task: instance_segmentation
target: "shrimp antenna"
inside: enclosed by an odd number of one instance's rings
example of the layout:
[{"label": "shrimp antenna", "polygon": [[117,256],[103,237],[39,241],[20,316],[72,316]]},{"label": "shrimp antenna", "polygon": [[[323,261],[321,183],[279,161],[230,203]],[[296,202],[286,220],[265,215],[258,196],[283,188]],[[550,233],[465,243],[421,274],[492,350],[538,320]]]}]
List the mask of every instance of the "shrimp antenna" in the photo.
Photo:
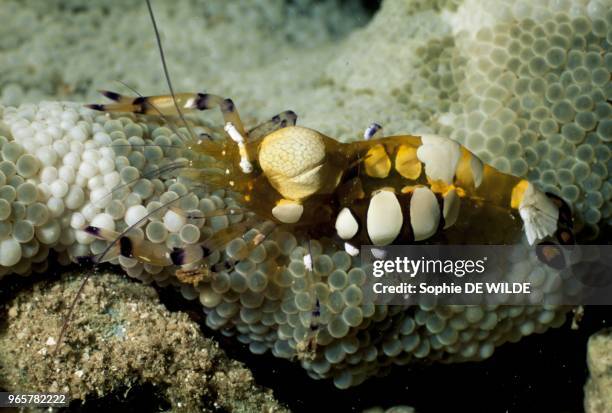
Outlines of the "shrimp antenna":
[{"label": "shrimp antenna", "polygon": [[[177,103],[174,90],[172,84],[163,49],[159,32],[150,0],[145,0],[152,23],[166,81],[170,91],[175,108],[182,122],[186,127],[191,137],[195,139],[196,135],[185,118]],[[92,273],[88,273],[80,285],[78,290],[68,309],[68,313],[63,322],[54,351],[52,355],[56,356],[61,345],[64,336],[67,330],[71,317],[78,301],[91,274]],[[174,129],[172,122],[168,122],[159,109],[153,106],[160,115],[172,128],[175,133],[180,137],[179,131]],[[134,89],[123,82],[119,81],[123,85],[140,96],[143,96]],[[160,209],[168,206],[168,204],[176,201],[183,197],[179,197],[156,209]],[[102,258],[110,250],[110,246],[105,249],[101,255]],[[134,224],[125,230],[121,235],[123,235],[134,227]],[[139,222],[151,215],[147,213],[147,217],[143,218]]]},{"label": "shrimp antenna", "polygon": [[162,46],[161,39],[154,14],[151,4],[150,0],[145,0],[152,23],[159,52],[161,60],[165,78],[176,110],[181,120],[187,128],[192,138],[195,138],[195,134],[190,126],[186,121],[181,110],[180,109],[176,99],[170,76],[165,57],[165,54]]},{"label": "shrimp antenna", "polygon": [[64,336],[67,332],[68,326],[74,312],[77,303],[83,291],[85,286],[91,275],[89,271],[81,283],[74,298],[71,303],[66,316],[63,321],[56,345],[52,354],[54,357],[57,356],[59,350]]},{"label": "shrimp antenna", "polygon": [[[168,125],[175,134],[180,138],[181,136],[178,130],[175,126],[173,122],[163,114],[156,105],[151,102],[147,102],[159,115]],[[144,96],[137,90],[121,80],[117,80],[117,82],[126,88],[130,90],[138,96],[144,99]],[[174,95],[173,95],[173,100],[176,106],[176,100],[174,100]],[[161,146],[160,144],[156,146]]]}]

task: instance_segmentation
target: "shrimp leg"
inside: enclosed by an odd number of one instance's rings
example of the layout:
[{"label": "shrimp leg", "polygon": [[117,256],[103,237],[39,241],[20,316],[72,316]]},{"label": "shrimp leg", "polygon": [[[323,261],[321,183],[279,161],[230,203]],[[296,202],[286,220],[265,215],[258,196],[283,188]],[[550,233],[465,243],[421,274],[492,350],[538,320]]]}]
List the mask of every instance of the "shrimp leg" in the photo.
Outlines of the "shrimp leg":
[{"label": "shrimp leg", "polygon": [[[137,97],[124,96],[118,93],[110,91],[99,91],[106,97],[116,102],[111,104],[91,104],[86,106],[95,110],[107,112],[130,112],[139,114],[154,115],[162,115],[178,116],[172,95],[141,96]],[[188,112],[197,110],[201,111],[217,107],[221,110],[225,123],[230,123],[235,126],[239,133],[244,136],[245,132],[244,127],[234,103],[231,99],[212,94],[204,93],[175,93],[176,103],[182,111]]]}]

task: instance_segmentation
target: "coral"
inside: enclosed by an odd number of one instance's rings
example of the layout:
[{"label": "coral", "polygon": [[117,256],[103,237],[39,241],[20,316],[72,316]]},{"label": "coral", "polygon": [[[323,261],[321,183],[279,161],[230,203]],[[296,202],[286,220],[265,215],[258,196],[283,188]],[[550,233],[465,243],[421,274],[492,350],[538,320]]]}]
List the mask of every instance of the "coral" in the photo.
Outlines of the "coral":
[{"label": "coral", "polygon": [[[482,307],[437,307],[426,305],[408,308],[400,306],[375,305],[364,299],[362,288],[366,280],[366,272],[358,260],[326,240],[308,240],[280,230],[274,232],[245,259],[241,259],[232,269],[219,271],[214,277],[193,282],[164,268],[121,257],[110,261],[122,266],[129,275],[147,283],[178,286],[186,299],[199,298],[207,315],[205,324],[248,345],[253,353],[260,354],[270,350],[276,357],[299,360],[313,378],[332,377],[337,387],[344,388],[358,384],[373,374],[381,374],[394,364],[435,360],[448,362],[485,359],[491,356],[496,346],[562,324],[566,309],[557,307],[515,307],[490,304]],[[6,181],[0,192],[12,212],[2,222],[6,228],[5,241],[12,247],[0,249],[0,259],[10,260],[11,266],[0,267],[4,273],[11,271],[27,274],[31,264],[36,271],[45,268],[48,250],[54,251],[62,264],[103,251],[107,245],[105,241],[95,240],[80,230],[89,224],[121,231],[172,199],[183,212],[197,209],[211,213],[237,204],[224,190],[210,193],[195,187],[172,172],[172,165],[180,161],[182,140],[167,127],[132,115],[118,118],[98,114],[79,105],[49,102],[4,109],[2,117],[6,133],[0,151],[4,159],[1,165]],[[170,247],[204,241],[215,232],[241,220],[242,216],[217,216],[206,220],[189,218],[170,209],[161,209],[141,222],[131,235]],[[524,248],[506,264],[511,277],[526,278],[539,285],[555,274],[541,267],[530,249]],[[213,251],[204,261],[210,265],[229,262],[242,255],[246,240],[236,238],[223,249]],[[27,243],[16,228],[18,222],[27,222],[36,229]],[[14,196],[23,185],[32,186],[37,194],[20,200]],[[317,332],[312,332],[312,318],[316,299],[321,303]],[[303,259],[309,250],[313,255],[314,272],[306,271]],[[19,168],[23,156],[36,167]],[[27,211],[35,205],[42,212],[27,217]],[[196,132],[204,130],[214,135],[219,130],[197,127]],[[247,240],[256,233],[251,229],[245,236]],[[28,251],[38,248],[33,257]]]},{"label": "coral", "polygon": [[168,402],[174,411],[217,411],[221,409],[238,412],[287,412],[273,397],[270,391],[257,387],[249,370],[225,355],[215,342],[202,336],[198,326],[182,313],[171,313],[159,303],[156,292],[151,287],[128,282],[124,277],[112,274],[98,274],[90,279],[84,290],[65,341],[57,354],[52,356],[62,318],[81,282],[81,277],[67,276],[51,284],[42,282],[19,293],[6,304],[6,326],[0,334],[0,386],[12,391],[66,392],[72,401],[104,396],[118,389],[136,387],[146,383],[152,384]]},{"label": "coral", "polygon": [[612,411],[612,330],[608,328],[601,331],[591,336],[588,343],[587,358],[590,376],[584,390],[585,394],[584,407],[586,413],[602,413]]}]

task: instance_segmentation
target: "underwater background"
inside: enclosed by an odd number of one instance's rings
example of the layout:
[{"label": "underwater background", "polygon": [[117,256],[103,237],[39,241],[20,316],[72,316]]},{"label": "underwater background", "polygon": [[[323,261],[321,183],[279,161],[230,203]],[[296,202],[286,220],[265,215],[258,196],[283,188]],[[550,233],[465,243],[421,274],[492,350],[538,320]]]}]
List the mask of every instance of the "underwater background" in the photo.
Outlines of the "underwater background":
[{"label": "underwater background", "polygon": [[[178,178],[158,173],[182,156],[177,135],[159,119],[94,113],[82,105],[101,101],[98,88],[133,95],[119,80],[144,96],[169,93],[145,1],[4,0],[0,1],[0,238],[0,389],[10,391],[56,391],[70,394],[72,411],[142,408],[147,411],[360,411],[375,407],[421,412],[456,411],[511,412],[612,412],[611,344],[609,307],[561,308],[488,306],[454,312],[444,308],[369,307],[350,295],[366,276],[355,260],[322,241],[316,244],[316,268],[327,291],[341,296],[335,315],[357,307],[359,316],[331,319],[313,360],[298,359],[296,347],[305,331],[302,305],[304,240],[287,232],[276,234],[232,276],[203,286],[189,285],[164,269],[120,259],[95,270],[74,264],[74,257],[100,253],[107,245],[77,231],[84,223],[111,224],[118,232],[171,197],[184,196],[181,207],[213,211],[237,204],[226,192],[199,193]],[[436,133],[456,140],[500,171],[523,177],[567,200],[574,210],[580,243],[610,244],[612,216],[611,144],[612,138],[612,2],[608,0],[489,1],[485,0],[324,0],[185,0],[180,2],[152,1],[175,91],[216,93],[233,98],[246,125],[254,125],[286,109],[295,110],[301,124],[343,141],[357,140],[373,120],[383,125],[385,135]],[[198,225],[160,216],[140,231],[145,239],[170,245],[197,239],[234,223],[229,217],[216,217]],[[58,355],[51,355],[64,317],[86,273],[90,275]],[[203,130],[220,134],[221,116],[212,110],[190,119]],[[514,269],[530,279],[543,278],[534,262],[522,262]],[[216,252],[215,261],[222,262],[237,252],[228,246]],[[268,270],[271,260],[287,268],[279,277]],[[119,194],[105,199],[107,191],[128,182]]]}]

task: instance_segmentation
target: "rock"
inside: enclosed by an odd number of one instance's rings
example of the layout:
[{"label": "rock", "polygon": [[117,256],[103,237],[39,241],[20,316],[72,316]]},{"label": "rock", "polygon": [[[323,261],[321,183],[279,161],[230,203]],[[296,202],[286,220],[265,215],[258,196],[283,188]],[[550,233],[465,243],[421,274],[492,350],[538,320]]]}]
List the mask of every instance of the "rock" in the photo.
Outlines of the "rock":
[{"label": "rock", "polygon": [[607,413],[612,411],[612,328],[607,328],[591,336],[588,342],[587,361],[590,373],[590,377],[584,388],[585,397],[584,406],[586,413]]},{"label": "rock", "polygon": [[234,412],[287,412],[274,398],[271,391],[257,386],[250,371],[239,362],[229,359],[214,340],[203,336],[198,326],[183,313],[172,313],[160,304],[156,291],[152,287],[130,281],[123,276],[106,273],[89,279],[77,304],[66,334],[56,355],[54,353],[63,319],[83,277],[67,276],[50,284],[39,282],[31,289],[24,289],[4,305],[7,325],[0,333],[0,387],[12,391],[60,392],[68,394],[71,400],[89,400],[118,392],[116,398],[122,399],[133,388],[152,385],[158,399],[165,400],[174,411],[217,411],[221,409]]}]

